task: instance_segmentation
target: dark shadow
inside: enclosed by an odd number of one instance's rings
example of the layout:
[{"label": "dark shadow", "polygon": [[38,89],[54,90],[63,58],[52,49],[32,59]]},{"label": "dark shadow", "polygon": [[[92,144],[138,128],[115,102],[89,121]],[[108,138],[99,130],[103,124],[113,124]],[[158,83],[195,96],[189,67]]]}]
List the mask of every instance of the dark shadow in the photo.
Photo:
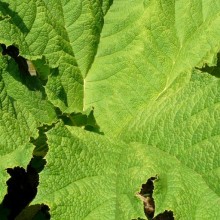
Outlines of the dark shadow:
[{"label": "dark shadow", "polygon": [[30,142],[34,144],[35,146],[33,153],[34,157],[31,159],[34,161],[32,161],[34,164],[36,160],[37,162],[38,157],[41,158],[43,158],[47,153],[49,149],[47,142],[47,138],[46,133],[48,131],[55,126],[55,123],[51,124],[53,125],[44,125],[40,127],[38,127],[38,137],[34,139],[33,137],[30,138]]},{"label": "dark shadow", "polygon": [[40,205],[32,205],[24,209],[15,219],[16,220],[49,220],[51,216],[50,217],[49,208],[47,205],[42,204]]},{"label": "dark shadow", "polygon": [[147,220],[145,219],[137,217],[139,218],[135,219],[131,219],[134,220]]},{"label": "dark shadow", "polygon": [[156,177],[150,177],[145,184],[142,184],[142,186],[141,190],[138,194],[138,197],[143,201],[144,207],[144,212],[146,216],[148,219],[152,219],[154,216],[155,209],[155,205],[153,197],[154,184],[153,182],[158,178]]},{"label": "dark shadow", "polygon": [[80,127],[84,127],[85,130],[103,135],[105,133],[100,131],[100,127],[97,123],[94,114],[94,108],[90,111],[88,115],[85,113],[80,113],[82,112],[76,113],[74,112],[70,114],[64,113],[58,108],[56,108],[57,117],[61,119],[64,123],[66,125]]},{"label": "dark shadow", "polygon": [[110,0],[109,3],[110,6],[112,6],[113,2],[113,0]]},{"label": "dark shadow", "polygon": [[[65,106],[69,107],[68,106],[67,94],[62,84],[60,82],[59,86],[59,90],[57,87],[56,94],[57,98],[59,98],[65,105]],[[59,75],[59,69],[57,68],[53,69],[52,68],[51,75],[53,77],[55,77]]]},{"label": "dark shadow", "polygon": [[173,212],[171,211],[167,211],[166,209],[163,213],[159,214],[155,217],[154,216],[153,220],[174,220]]},{"label": "dark shadow", "polygon": [[20,167],[8,168],[7,171],[10,176],[9,180],[6,183],[8,187],[7,189],[7,193],[4,198],[1,204],[0,205],[0,219],[4,220],[13,220],[23,211],[27,208],[30,203],[35,197],[37,193],[37,187],[39,184],[39,174],[43,169],[46,163],[46,160],[41,157],[33,157],[27,167],[26,170],[22,167]]},{"label": "dark shadow", "polygon": [[37,72],[37,76],[38,76],[43,86],[47,85],[48,77],[50,74],[51,69],[50,68],[48,64],[44,55],[43,55],[41,59],[37,59],[33,61],[33,64],[37,67],[36,72]]},{"label": "dark shadow", "polygon": [[11,176],[7,182],[6,182],[8,186],[8,192],[5,196],[1,204],[1,206],[10,211],[7,217],[8,220],[14,220],[17,215],[31,202],[36,195],[37,193],[37,187],[39,183],[39,176],[35,169],[30,166],[28,166],[26,171],[24,168],[20,167],[8,168],[7,171],[10,176]]},{"label": "dark shadow", "polygon": [[62,84],[57,92],[57,97],[64,103],[66,107],[68,107],[67,94]]},{"label": "dark shadow", "polygon": [[37,77],[39,76],[31,76],[27,62],[27,60],[21,56],[19,56],[19,50],[16,46],[12,45],[11,45],[7,47],[5,46],[7,45],[1,44],[0,45],[2,48],[2,55],[6,56],[7,55],[13,58],[13,59],[16,63],[18,67],[18,72],[20,73],[15,75],[15,68],[13,64],[9,62],[8,66],[7,67],[7,71],[17,80],[21,82],[30,90],[35,91],[41,91],[43,99],[44,98],[46,97],[45,87],[44,89],[43,82]]},{"label": "dark shadow", "polygon": [[[143,202],[144,208],[144,212],[148,220],[174,220],[173,213],[172,211],[168,211],[166,210],[162,213],[158,214],[155,218],[154,216],[155,210],[155,204],[153,196],[154,185],[154,181],[158,179],[158,177],[156,176],[148,179],[146,183],[142,185],[141,191],[137,194],[137,197],[141,199]],[[142,220],[142,218],[138,218],[135,220]]]},{"label": "dark shadow", "polygon": [[220,51],[217,55],[217,65],[215,66],[213,66],[209,67],[208,65],[204,65],[206,66],[202,68],[195,68],[201,70],[202,72],[206,72],[218,78],[220,78]]},{"label": "dark shadow", "polygon": [[22,33],[24,33],[24,34],[29,32],[28,28],[27,27],[20,16],[19,16],[17,12],[13,11],[9,8],[9,4],[5,2],[0,1],[0,10],[5,17],[11,16],[10,17],[12,18],[8,20],[10,21],[9,22],[19,28]]}]

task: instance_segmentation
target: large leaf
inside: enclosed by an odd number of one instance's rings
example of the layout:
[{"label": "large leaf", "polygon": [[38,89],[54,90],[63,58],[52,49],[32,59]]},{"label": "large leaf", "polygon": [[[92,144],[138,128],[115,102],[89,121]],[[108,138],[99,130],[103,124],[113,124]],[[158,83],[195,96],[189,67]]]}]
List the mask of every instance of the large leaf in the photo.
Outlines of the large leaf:
[{"label": "large leaf", "polygon": [[54,219],[110,219],[133,219],[139,217],[144,217],[142,202],[134,195],[141,189],[141,184],[145,182],[148,177],[159,175],[159,179],[156,183],[155,197],[156,199],[156,213],[162,212],[166,209],[174,211],[175,219],[206,219],[210,218],[215,219],[220,215],[218,205],[220,201],[218,195],[212,191],[197,170],[189,168],[174,155],[165,152],[159,149],[155,146],[149,146],[137,143],[126,144],[119,141],[114,142],[102,136],[91,134],[80,129],[76,129],[68,126],[59,125],[48,133],[48,143],[51,148],[47,157],[48,163],[47,167],[42,175],[37,200],[34,202],[46,202],[51,209],[51,214]]},{"label": "large leaf", "polygon": [[219,1],[203,1],[199,0],[195,1],[188,0],[174,1],[170,0],[158,1],[138,1],[115,1],[105,18],[105,25],[104,25],[97,55],[90,71],[85,80],[85,101],[86,106],[94,106],[98,120],[105,132],[112,135],[117,135],[128,120],[132,119],[143,106],[147,106],[151,100],[155,100],[168,90],[172,84],[179,75],[183,75],[190,74],[193,67],[206,63],[215,64],[214,55],[219,51],[220,19],[219,13],[220,9],[220,5]]},{"label": "large leaf", "polygon": [[[137,206],[141,202],[134,198],[141,185],[149,177],[159,175],[154,194],[156,203],[156,214],[168,209],[174,210],[175,219],[217,219],[220,214],[218,206],[220,190],[218,185],[219,175],[219,101],[220,93],[219,80],[197,71],[193,76],[189,84],[172,97],[163,96],[159,101],[151,103],[148,108],[142,110],[134,121],[129,123],[125,132],[121,134],[121,139],[109,140],[104,137],[90,134],[68,127],[59,126],[48,134],[51,149],[47,159],[49,163],[42,177],[39,194],[41,199],[37,202],[46,201],[52,209],[54,218],[70,219],[74,214],[74,219],[131,219],[143,215]],[[66,205],[65,216],[60,214]],[[128,144],[120,142],[124,139]],[[54,203],[54,195],[57,199]],[[56,181],[51,185],[52,180]],[[59,182],[60,178],[64,181]],[[80,212],[83,208],[84,212]]]},{"label": "large leaf", "polygon": [[[48,80],[45,86],[45,97],[35,91],[30,91],[9,71],[8,75],[2,72],[2,97],[4,122],[11,121],[14,126],[10,131],[19,131],[15,146],[24,146],[27,153],[31,148],[28,142],[30,136],[36,137],[36,130],[39,124],[46,123],[47,117],[42,117],[35,108],[29,108],[39,103],[46,102],[45,110],[50,109],[47,99],[63,112],[67,114],[93,108],[97,121],[104,135],[93,134],[80,128],[76,128],[59,123],[47,133],[49,150],[46,167],[41,174],[39,189],[34,203],[47,203],[51,211],[52,219],[130,219],[145,218],[142,202],[135,195],[148,178],[158,175],[159,179],[155,183],[154,195],[156,208],[155,215],[167,210],[172,210],[176,219],[219,219],[220,189],[218,185],[220,179],[219,168],[220,161],[219,138],[219,79],[217,78],[219,66],[213,69],[212,76],[205,72],[209,68],[201,68],[206,65],[212,66],[217,65],[217,53],[220,49],[220,2],[208,0],[154,0],[138,0],[134,1],[120,0],[81,0],[62,1],[52,0],[13,1],[0,2],[0,42],[7,45],[15,44],[24,58],[37,61],[35,66],[41,70],[43,61],[48,71],[45,75]],[[11,99],[5,99],[7,93],[16,99],[16,107],[27,111],[21,121],[14,118]],[[39,101],[32,100],[29,95],[22,97],[16,90],[16,85],[33,95],[37,95]],[[14,155],[7,155],[15,166]],[[9,136],[7,132],[0,137],[4,140]],[[5,144],[7,150],[11,148],[10,142]],[[31,125],[34,133],[27,134]],[[5,84],[9,85],[7,90],[3,89]],[[40,103],[37,109],[44,109]],[[24,133],[20,134],[20,128],[24,129]],[[28,122],[23,127],[23,120]],[[27,161],[26,155],[22,161]],[[13,80],[17,80],[14,87]],[[16,68],[14,63],[11,69]],[[6,64],[1,64],[5,69]],[[8,166],[3,163],[3,168]],[[37,66],[38,61],[41,66]]]}]

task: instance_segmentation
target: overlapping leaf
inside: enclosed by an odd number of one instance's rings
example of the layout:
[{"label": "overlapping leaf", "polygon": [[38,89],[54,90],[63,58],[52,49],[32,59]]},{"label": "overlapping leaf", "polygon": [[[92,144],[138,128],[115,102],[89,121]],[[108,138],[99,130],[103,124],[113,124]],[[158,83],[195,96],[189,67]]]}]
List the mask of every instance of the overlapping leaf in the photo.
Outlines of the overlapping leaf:
[{"label": "overlapping leaf", "polygon": [[[220,7],[219,2],[196,0],[198,1],[143,1],[139,1],[115,1],[105,18],[105,25],[104,25],[97,55],[90,71],[85,80],[85,101],[86,106],[92,105],[96,108],[96,112],[98,119],[106,133],[110,135],[117,135],[127,121],[136,115],[140,108],[147,105],[151,100],[155,100],[168,89],[179,75],[191,74],[191,69],[205,63],[212,65],[216,62],[215,56],[219,49],[219,40],[220,30],[219,25],[220,19],[219,15]],[[180,80],[179,88],[182,82]]]},{"label": "overlapping leaf", "polygon": [[[4,28],[0,34],[0,40],[7,45],[14,43],[18,45],[22,56],[30,59],[45,58],[50,71],[45,89],[49,100],[62,111],[67,113],[93,107],[104,136],[89,133],[79,128],[64,125],[60,123],[48,133],[49,152],[46,158],[48,163],[41,175],[38,195],[35,202],[46,202],[50,207],[53,219],[130,219],[144,217],[142,202],[135,196],[146,179],[157,174],[159,178],[155,187],[156,214],[166,210],[172,210],[176,219],[218,219],[220,215],[219,208],[219,154],[219,79],[195,69],[206,64],[211,66],[217,64],[217,53],[220,49],[220,3],[216,1],[197,0],[177,1],[168,0],[156,1],[143,0],[131,1],[122,0],[108,1],[41,1],[30,1],[1,3],[0,26]],[[11,93],[20,99],[19,94]],[[10,80],[11,74],[4,79]],[[28,107],[28,102],[24,102],[24,106]],[[10,112],[8,106],[4,111]],[[35,130],[38,124],[33,124]]]},{"label": "overlapping leaf", "polygon": [[[171,154],[163,151],[154,146],[149,146],[135,142],[130,144],[126,144],[118,141],[114,142],[102,136],[91,134],[81,129],[77,129],[67,126],[57,125],[57,127],[48,133],[48,142],[51,147],[50,151],[46,158],[49,162],[47,167],[42,175],[39,189],[38,196],[35,202],[45,202],[50,206],[52,215],[54,219],[131,219],[139,217],[144,217],[142,202],[136,197],[136,193],[140,190],[141,184],[145,182],[148,177],[159,175],[159,179],[156,183],[156,213],[166,210],[173,210],[176,219],[186,218],[197,219],[217,218],[220,214],[218,207],[219,199],[218,195],[209,188],[206,182],[197,171],[189,168],[177,158]],[[204,201],[210,202],[204,204]]]},{"label": "overlapping leaf", "polygon": [[1,56],[0,64],[1,68],[0,77],[0,85],[1,91],[0,98],[1,102],[0,107],[0,153],[1,161],[0,165],[1,169],[1,190],[2,188],[0,195],[3,196],[6,189],[5,184],[7,176],[5,169],[9,167],[20,166],[26,166],[31,157],[34,146],[29,143],[31,137],[37,137],[38,134],[37,127],[43,124],[51,124],[56,118],[55,112],[53,106],[46,100],[43,97],[42,91],[38,90],[34,91],[29,90],[26,85],[22,83],[21,74],[18,69],[17,64],[11,59],[4,58]]}]

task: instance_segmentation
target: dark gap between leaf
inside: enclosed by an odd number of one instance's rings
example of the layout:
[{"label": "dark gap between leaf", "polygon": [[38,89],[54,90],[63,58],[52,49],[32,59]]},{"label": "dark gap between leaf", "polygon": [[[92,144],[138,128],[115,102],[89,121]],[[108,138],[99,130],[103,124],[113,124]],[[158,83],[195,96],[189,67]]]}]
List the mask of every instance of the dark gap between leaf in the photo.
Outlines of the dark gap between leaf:
[{"label": "dark gap between leaf", "polygon": [[[46,163],[45,159],[41,158],[37,158],[33,157],[27,167],[26,170],[22,167],[7,168],[7,173],[11,176],[7,182],[6,182],[8,186],[7,193],[4,198],[0,206],[0,220],[14,220],[19,214],[27,209],[32,209],[28,206],[35,197],[37,193],[37,187],[39,184],[39,173],[44,167]],[[43,215],[40,210],[48,210],[48,211],[44,213],[49,213],[49,206],[42,204],[37,213],[36,211],[36,216]],[[44,219],[50,219],[47,214],[44,215],[48,218]],[[31,217],[26,219],[32,219]],[[47,208],[43,207],[46,206]]]},{"label": "dark gap between leaf", "polygon": [[79,112],[77,113],[74,112],[69,114],[67,113],[62,113],[62,111],[58,108],[56,108],[57,117],[61,119],[64,123],[65,125],[81,127],[85,127],[83,128],[88,131],[97,133],[103,135],[104,135],[104,132],[102,132],[101,133],[100,128],[96,121],[94,114],[94,108],[92,108],[92,109],[88,114]]},{"label": "dark gap between leaf", "polygon": [[8,168],[7,171],[11,177],[9,179],[6,183],[7,183],[8,187],[8,193],[4,198],[0,206],[0,219],[10,220],[41,219],[45,220],[50,219],[49,208],[46,204],[28,206],[35,197],[37,193],[37,187],[39,184],[39,174],[44,168],[46,164],[46,160],[43,158],[46,154],[48,150],[46,132],[56,125],[54,124],[50,125],[44,125],[38,128],[39,136],[35,139],[31,138],[30,142],[34,144],[35,148],[33,152],[33,156],[31,160],[28,165],[26,170],[21,167]]},{"label": "dark gap between leaf", "polygon": [[218,78],[220,78],[220,51],[217,55],[217,64],[218,65],[214,66],[209,67],[206,63],[205,67],[199,68],[195,68],[197,69],[201,70],[200,71],[209,73],[209,74],[214,76]]},{"label": "dark gap between leaf", "polygon": [[174,220],[173,212],[171,211],[167,211],[166,209],[163,213],[159,214],[155,217],[154,216],[153,220]]},{"label": "dark gap between leaf", "polygon": [[54,127],[56,123],[52,123],[51,125],[43,125],[39,127],[38,128],[38,136],[35,140],[32,136],[30,139],[30,142],[35,145],[35,148],[33,152],[33,156],[35,157],[36,160],[39,156],[39,158],[43,158],[47,153],[49,149],[47,142],[47,138],[46,133],[48,131]]},{"label": "dark gap between leaf", "polygon": [[[154,185],[154,181],[158,179],[158,177],[156,176],[148,179],[146,183],[142,185],[141,191],[138,194],[137,192],[137,197],[141,199],[143,202],[144,208],[144,212],[148,220],[174,220],[173,213],[172,211],[168,211],[166,210],[162,213],[158,214],[155,218],[154,216],[155,210],[155,204],[153,196]],[[138,218],[136,219],[132,219],[135,220],[142,220],[142,218]]]}]

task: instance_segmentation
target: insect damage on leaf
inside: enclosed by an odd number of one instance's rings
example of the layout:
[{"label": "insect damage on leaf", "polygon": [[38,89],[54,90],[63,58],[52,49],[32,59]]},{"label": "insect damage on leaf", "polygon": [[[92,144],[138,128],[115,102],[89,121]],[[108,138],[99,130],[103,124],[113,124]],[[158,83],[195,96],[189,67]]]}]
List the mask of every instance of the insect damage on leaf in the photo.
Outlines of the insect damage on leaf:
[{"label": "insect damage on leaf", "polygon": [[149,178],[145,184],[142,184],[142,187],[140,192],[136,194],[138,198],[139,198],[143,201],[144,207],[144,211],[146,216],[151,219],[152,218],[153,218],[155,210],[155,205],[153,197],[152,198],[154,188],[153,181],[157,179],[158,177],[157,176]]},{"label": "insect damage on leaf", "polygon": [[[148,220],[174,220],[173,213],[172,211],[168,211],[166,210],[162,213],[158,214],[155,218],[154,216],[155,210],[155,204],[153,196],[154,185],[154,181],[158,179],[158,176],[156,176],[148,179],[146,183],[142,185],[141,191],[136,194],[137,197],[142,201],[143,201],[144,208],[144,212]],[[140,219],[139,217],[138,219]]]}]

